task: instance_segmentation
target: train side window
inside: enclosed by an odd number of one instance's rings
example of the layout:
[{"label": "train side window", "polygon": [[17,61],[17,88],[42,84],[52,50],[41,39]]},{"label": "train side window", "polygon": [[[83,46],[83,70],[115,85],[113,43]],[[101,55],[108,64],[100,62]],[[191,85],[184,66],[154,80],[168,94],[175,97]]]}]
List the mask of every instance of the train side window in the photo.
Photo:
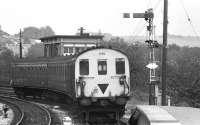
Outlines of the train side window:
[{"label": "train side window", "polygon": [[80,60],[79,64],[80,70],[80,75],[89,75],[89,63],[88,59],[83,59],[85,60]]},{"label": "train side window", "polygon": [[106,75],[107,73],[107,64],[106,60],[98,60],[98,74],[101,75]]},{"label": "train side window", "polygon": [[117,58],[116,61],[116,74],[124,74],[125,72],[125,60],[122,58]]}]

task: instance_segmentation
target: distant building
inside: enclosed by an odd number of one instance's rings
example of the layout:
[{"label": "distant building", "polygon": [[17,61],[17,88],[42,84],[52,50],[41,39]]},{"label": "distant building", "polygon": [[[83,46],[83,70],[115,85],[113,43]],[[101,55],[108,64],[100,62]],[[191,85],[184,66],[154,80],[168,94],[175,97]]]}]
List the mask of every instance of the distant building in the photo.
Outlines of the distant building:
[{"label": "distant building", "polygon": [[80,33],[76,35],[57,35],[40,38],[40,39],[44,44],[44,55],[45,57],[58,56],[65,56],[78,54],[80,52],[89,48],[97,46],[97,45],[103,38],[103,36],[101,35],[91,35],[88,33],[83,33],[84,28],[83,30],[82,26],[79,30],[80,30]]}]

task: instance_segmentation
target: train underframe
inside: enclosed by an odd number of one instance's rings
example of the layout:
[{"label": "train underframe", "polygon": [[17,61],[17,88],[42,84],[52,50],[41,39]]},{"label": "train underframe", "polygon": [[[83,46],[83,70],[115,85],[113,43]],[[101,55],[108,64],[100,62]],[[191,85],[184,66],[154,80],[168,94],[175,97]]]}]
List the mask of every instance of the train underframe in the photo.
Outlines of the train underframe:
[{"label": "train underframe", "polygon": [[53,91],[45,88],[37,88],[23,87],[19,86],[21,87],[16,86],[14,87],[13,87],[17,96],[20,98],[27,98],[25,97],[30,96],[34,98],[46,99],[52,101],[58,102],[66,104],[69,104],[73,103],[73,102],[72,98],[71,98],[64,93],[60,92]]},{"label": "train underframe", "polygon": [[78,104],[80,105],[82,109],[82,113],[84,117],[85,123],[94,124],[117,124],[121,117],[123,116],[125,108],[126,103],[129,99],[129,96],[123,95],[115,97],[80,97],[76,100],[78,100]]},{"label": "train underframe", "polygon": [[101,107],[93,106],[85,107],[81,107],[81,112],[79,117],[80,119],[80,115],[81,116],[83,120],[82,123],[93,125],[100,124],[117,124],[119,120],[122,116],[124,112],[124,106],[120,106],[114,105],[116,106],[109,106]]}]

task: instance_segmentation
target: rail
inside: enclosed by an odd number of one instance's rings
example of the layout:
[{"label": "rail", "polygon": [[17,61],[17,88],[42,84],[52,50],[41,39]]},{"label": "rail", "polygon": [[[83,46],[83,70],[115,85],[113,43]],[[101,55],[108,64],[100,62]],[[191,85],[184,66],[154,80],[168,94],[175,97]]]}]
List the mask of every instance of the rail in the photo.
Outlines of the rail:
[{"label": "rail", "polygon": [[[13,100],[11,101],[16,103],[13,103],[19,106],[22,111],[23,109],[24,115],[25,116],[27,116],[28,113],[29,117],[26,117],[26,120],[24,117],[23,121],[22,119],[20,123],[19,123],[15,125],[27,124],[27,122],[34,121],[33,119],[32,121],[32,118],[35,118],[35,122],[36,120],[38,123],[41,122],[45,123],[47,125],[51,125],[51,117],[50,113],[47,109],[40,105],[36,103],[20,99],[14,97],[4,96],[0,96],[1,100],[3,97],[6,101],[9,100]],[[35,111],[35,109],[32,107],[36,106],[34,107],[40,110],[40,112],[39,112]],[[37,116],[37,118],[36,118],[32,116]],[[31,111],[26,111],[28,110],[33,110]],[[37,115],[40,114],[41,117],[39,117],[39,115]],[[16,100],[18,102],[15,102]],[[41,113],[42,110],[43,113]],[[31,114],[29,113],[32,112]],[[46,114],[44,115],[41,114]],[[13,101],[14,99],[15,101]],[[33,112],[34,110],[35,112]],[[39,113],[37,114],[35,113]],[[43,120],[42,118],[43,116]],[[45,121],[44,119],[45,117]],[[31,125],[31,123],[29,124]],[[35,124],[34,122],[33,124]],[[23,104],[20,104],[21,103]]]},{"label": "rail", "polygon": [[36,103],[35,104],[37,105],[43,110],[46,112],[48,117],[49,121],[47,125],[51,125],[51,121],[52,123],[51,119],[51,115],[49,111],[44,107]]}]

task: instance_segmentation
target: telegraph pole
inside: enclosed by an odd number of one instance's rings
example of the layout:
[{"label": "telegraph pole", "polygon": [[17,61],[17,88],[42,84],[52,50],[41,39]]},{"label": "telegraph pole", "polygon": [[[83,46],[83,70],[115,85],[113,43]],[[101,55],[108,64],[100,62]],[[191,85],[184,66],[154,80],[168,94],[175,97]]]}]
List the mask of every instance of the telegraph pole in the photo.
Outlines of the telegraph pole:
[{"label": "telegraph pole", "polygon": [[21,30],[20,28],[19,40],[20,44],[19,42],[19,51],[20,59],[22,59],[22,35]]},{"label": "telegraph pole", "polygon": [[164,9],[163,24],[163,39],[162,54],[162,82],[161,80],[162,84],[162,105],[166,105],[166,89],[167,85],[166,80],[166,68],[167,52],[167,32],[168,16],[168,0],[164,0]]}]

